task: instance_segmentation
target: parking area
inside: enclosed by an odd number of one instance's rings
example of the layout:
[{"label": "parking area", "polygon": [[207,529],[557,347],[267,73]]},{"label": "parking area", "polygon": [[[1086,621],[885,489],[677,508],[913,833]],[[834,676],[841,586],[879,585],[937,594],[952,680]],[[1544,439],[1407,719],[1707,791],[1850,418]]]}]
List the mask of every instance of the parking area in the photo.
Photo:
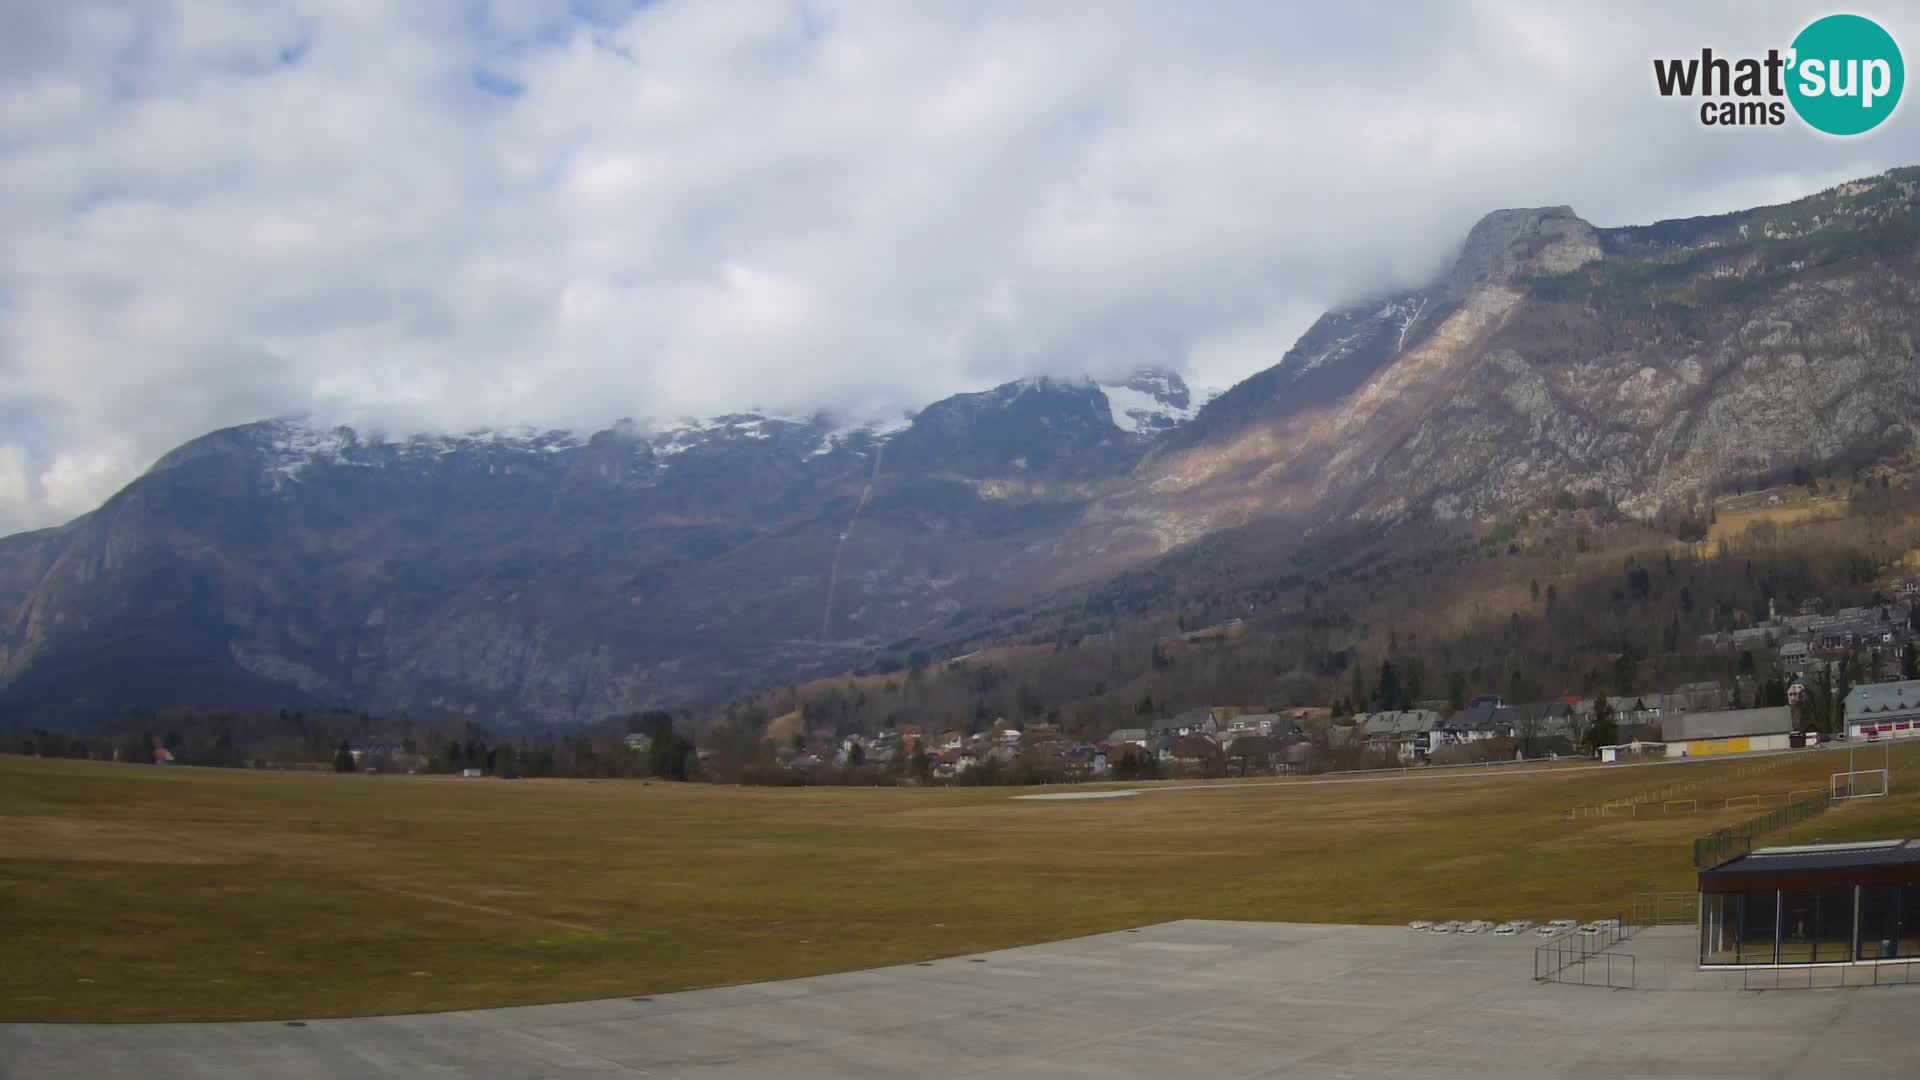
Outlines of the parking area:
[{"label": "parking area", "polygon": [[1465,936],[1514,937],[1535,939],[1535,945],[1566,937],[1597,939],[1616,937],[1621,928],[1621,919],[1607,919],[1580,923],[1571,919],[1557,918],[1539,922],[1524,919],[1497,922],[1490,920],[1416,920],[1410,923],[1408,929],[1413,932],[1443,935],[1456,934]]},{"label": "parking area", "polygon": [[1011,1076],[1064,1077],[1206,1076],[1477,1077],[1634,1076],[1909,1077],[1920,1073],[1920,1043],[1911,1032],[1920,988],[1856,988],[1789,993],[1624,991],[1534,982],[1526,973],[1538,936],[1418,933],[1397,927],[1182,921],[1130,931],[928,963],[654,997],[488,1011],[303,1023],[0,1026],[0,1077],[382,1077],[438,1073],[484,1077]]}]

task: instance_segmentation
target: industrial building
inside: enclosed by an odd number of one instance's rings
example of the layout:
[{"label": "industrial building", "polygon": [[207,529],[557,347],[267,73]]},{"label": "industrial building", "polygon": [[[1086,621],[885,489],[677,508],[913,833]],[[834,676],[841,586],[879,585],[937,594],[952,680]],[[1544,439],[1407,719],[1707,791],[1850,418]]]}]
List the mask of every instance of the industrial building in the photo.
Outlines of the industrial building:
[{"label": "industrial building", "polygon": [[1786,705],[1751,709],[1688,713],[1663,719],[1661,726],[1667,757],[1688,757],[1790,749],[1793,726],[1792,709]]}]

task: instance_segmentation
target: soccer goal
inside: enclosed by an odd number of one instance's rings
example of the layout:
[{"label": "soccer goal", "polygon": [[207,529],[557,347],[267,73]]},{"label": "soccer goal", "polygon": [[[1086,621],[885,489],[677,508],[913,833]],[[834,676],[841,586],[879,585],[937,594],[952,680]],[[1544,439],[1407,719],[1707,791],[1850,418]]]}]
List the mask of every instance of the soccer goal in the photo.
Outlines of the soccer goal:
[{"label": "soccer goal", "polygon": [[1836,800],[1887,796],[1890,786],[1890,768],[1835,772],[1831,778],[1832,798]]},{"label": "soccer goal", "polygon": [[1676,813],[1693,812],[1697,810],[1697,799],[1683,799],[1681,800],[1667,800],[1662,803],[1663,813]]},{"label": "soccer goal", "polygon": [[1624,800],[1604,802],[1601,812],[1603,817],[1609,817],[1623,814],[1627,816],[1637,816],[1637,804]]},{"label": "soccer goal", "polygon": [[1761,800],[1761,796],[1757,794],[1728,797],[1724,803],[1724,808],[1729,809],[1748,806],[1759,807]]}]

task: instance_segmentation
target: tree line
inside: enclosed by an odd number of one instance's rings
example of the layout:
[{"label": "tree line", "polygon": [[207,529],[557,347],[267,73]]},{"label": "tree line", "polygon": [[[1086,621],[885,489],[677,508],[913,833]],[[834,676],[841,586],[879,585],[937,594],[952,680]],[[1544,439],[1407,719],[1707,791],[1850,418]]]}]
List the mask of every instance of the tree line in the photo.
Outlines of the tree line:
[{"label": "tree line", "polygon": [[208,710],[185,708],[134,711],[117,723],[83,733],[31,728],[0,742],[0,747],[27,756],[205,767],[457,774],[473,769],[498,777],[649,778],[688,780],[700,775],[699,753],[693,735],[668,712],[659,710],[615,716],[575,729],[515,734],[498,733],[481,724],[461,719],[417,720],[407,716],[384,718],[361,711],[291,708],[253,710]]}]

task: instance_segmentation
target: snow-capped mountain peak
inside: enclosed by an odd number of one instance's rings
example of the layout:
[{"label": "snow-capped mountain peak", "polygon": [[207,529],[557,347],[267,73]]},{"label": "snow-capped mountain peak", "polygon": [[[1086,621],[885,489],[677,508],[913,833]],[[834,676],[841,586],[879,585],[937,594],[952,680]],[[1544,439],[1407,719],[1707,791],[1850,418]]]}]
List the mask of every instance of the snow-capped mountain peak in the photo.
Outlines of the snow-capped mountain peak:
[{"label": "snow-capped mountain peak", "polygon": [[[463,432],[397,434],[322,423],[303,415],[288,415],[250,426],[249,444],[256,448],[275,487],[304,480],[310,468],[381,468],[403,464],[426,465],[452,457],[482,455],[481,460],[501,461],[499,455],[553,457],[584,450],[595,440],[591,433],[533,427],[479,428]],[[655,469],[666,469],[687,452],[756,443],[775,454],[814,462],[843,452],[864,453],[913,428],[917,412],[859,419],[822,413],[800,416],[755,408],[703,418],[688,417],[666,422],[622,420],[609,426],[609,433],[643,446]],[[992,410],[1011,408],[1031,394],[1079,394],[1096,402],[1093,392],[1103,395],[1112,424],[1127,436],[1143,439],[1167,432],[1192,419],[1214,393],[1192,391],[1178,373],[1162,369],[1144,369],[1122,380],[1036,376],[935,404],[936,412],[962,399]]]}]

